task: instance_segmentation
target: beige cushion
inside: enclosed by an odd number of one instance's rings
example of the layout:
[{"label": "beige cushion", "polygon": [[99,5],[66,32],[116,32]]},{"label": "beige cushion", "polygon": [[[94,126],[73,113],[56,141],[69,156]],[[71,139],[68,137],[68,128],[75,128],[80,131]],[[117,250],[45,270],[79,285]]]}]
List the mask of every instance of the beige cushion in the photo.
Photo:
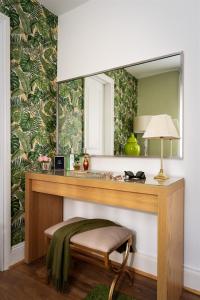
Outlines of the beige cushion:
[{"label": "beige cushion", "polygon": [[[70,241],[73,243],[87,247],[93,249],[105,252],[109,252],[115,249],[116,249],[126,241],[128,240],[128,239],[132,234],[132,232],[128,229],[124,227],[116,226],[109,226],[107,227],[99,228],[83,232],[84,233],[79,233],[71,237]],[[57,224],[45,230],[45,234],[51,238],[56,230],[60,228],[65,225],[81,220],[85,219],[80,217],[76,217]]]},{"label": "beige cushion", "polygon": [[79,221],[83,220],[86,218],[78,217],[73,217],[75,218],[71,218],[65,221],[58,223],[57,224],[50,227],[45,230],[44,232],[49,238],[53,238],[52,237],[55,232],[55,231],[64,226],[68,224],[69,224]]},{"label": "beige cushion", "polygon": [[132,234],[130,230],[124,227],[114,226],[107,226],[109,227],[104,227],[95,229],[81,233],[75,235],[71,237],[71,242],[93,249],[105,252],[109,252],[115,249],[116,249],[126,241],[127,241],[130,236]]}]

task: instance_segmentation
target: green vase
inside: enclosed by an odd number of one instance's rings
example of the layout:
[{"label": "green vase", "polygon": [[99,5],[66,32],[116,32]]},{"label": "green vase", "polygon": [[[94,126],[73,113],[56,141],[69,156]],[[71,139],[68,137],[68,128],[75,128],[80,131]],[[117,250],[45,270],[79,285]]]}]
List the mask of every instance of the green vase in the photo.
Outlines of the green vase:
[{"label": "green vase", "polygon": [[130,137],[128,139],[124,149],[125,150],[125,154],[131,156],[139,156],[140,154],[140,146],[137,142],[137,140],[134,135],[133,132]]}]

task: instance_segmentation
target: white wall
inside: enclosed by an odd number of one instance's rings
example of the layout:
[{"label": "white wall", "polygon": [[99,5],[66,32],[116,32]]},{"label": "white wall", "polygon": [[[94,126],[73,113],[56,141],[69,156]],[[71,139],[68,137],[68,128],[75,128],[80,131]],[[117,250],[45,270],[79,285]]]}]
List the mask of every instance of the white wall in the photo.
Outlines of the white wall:
[{"label": "white wall", "polygon": [[[183,176],[186,181],[185,204],[185,279],[185,285],[200,291],[200,240],[199,236],[200,224],[200,203],[199,199],[200,187],[198,171],[200,164],[199,154],[200,146],[198,125],[199,117],[199,100],[200,94],[198,77],[200,70],[199,47],[199,25],[200,11],[198,5],[198,0],[92,0],[70,12],[59,17],[58,58],[58,81],[96,72],[126,64],[132,63],[184,50],[184,160],[165,160],[164,165],[168,174],[172,176]],[[72,215],[97,216],[110,217],[110,219],[118,220],[123,224],[137,231],[137,245],[138,255],[137,266],[145,271],[155,273],[156,241],[156,216],[126,210],[100,206],[67,200],[66,206],[65,217]],[[134,171],[141,170],[153,174],[157,173],[159,168],[159,159],[125,158],[92,158],[92,169],[122,171],[129,168]]]}]

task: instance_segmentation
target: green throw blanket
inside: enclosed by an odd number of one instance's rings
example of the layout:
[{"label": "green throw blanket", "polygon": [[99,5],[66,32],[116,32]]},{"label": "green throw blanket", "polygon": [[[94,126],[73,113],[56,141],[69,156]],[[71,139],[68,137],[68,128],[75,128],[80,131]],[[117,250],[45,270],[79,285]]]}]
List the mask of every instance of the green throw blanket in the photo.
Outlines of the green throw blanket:
[{"label": "green throw blanket", "polygon": [[103,219],[85,219],[80,221],[66,225],[57,230],[54,234],[49,247],[47,255],[47,267],[49,280],[52,280],[53,284],[57,290],[63,292],[65,289],[67,284],[69,271],[70,261],[70,238],[75,234],[94,229],[102,227],[111,226],[120,226],[115,223],[111,221]]}]

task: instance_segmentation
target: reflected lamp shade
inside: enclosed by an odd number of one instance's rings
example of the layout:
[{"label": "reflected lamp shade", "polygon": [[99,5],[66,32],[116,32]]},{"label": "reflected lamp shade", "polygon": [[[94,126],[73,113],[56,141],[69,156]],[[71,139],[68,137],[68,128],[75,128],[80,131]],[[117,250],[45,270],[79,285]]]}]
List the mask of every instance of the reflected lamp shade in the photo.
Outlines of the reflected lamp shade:
[{"label": "reflected lamp shade", "polygon": [[150,122],[152,116],[148,115],[142,115],[140,116],[136,116],[134,119],[134,132],[137,133],[144,133],[149,123],[149,120]]},{"label": "reflected lamp shade", "polygon": [[166,139],[170,140],[179,138],[179,135],[177,130],[172,119],[169,115],[164,114],[162,115],[158,115],[152,116],[152,117],[149,123],[143,136],[143,138],[148,139],[160,139],[161,141],[161,164],[159,173],[154,178],[158,180],[165,180],[169,178],[169,177],[164,174],[163,165],[163,140]]},{"label": "reflected lamp shade", "polygon": [[[133,123],[134,133],[140,134],[138,133],[144,133],[150,121],[152,116],[150,115],[139,115],[141,116],[136,116],[134,119],[134,125]],[[148,156],[148,141],[146,138],[144,141],[144,156]]]}]

